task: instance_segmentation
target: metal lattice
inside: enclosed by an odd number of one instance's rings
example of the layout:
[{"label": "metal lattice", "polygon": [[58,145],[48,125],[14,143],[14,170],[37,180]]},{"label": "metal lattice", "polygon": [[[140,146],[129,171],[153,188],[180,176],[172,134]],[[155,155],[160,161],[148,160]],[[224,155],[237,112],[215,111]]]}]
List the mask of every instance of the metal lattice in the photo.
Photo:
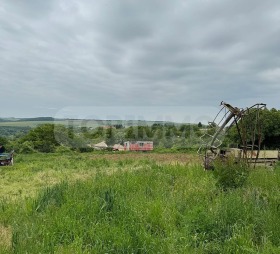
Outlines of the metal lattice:
[{"label": "metal lattice", "polygon": [[262,133],[260,112],[267,106],[261,102],[245,109],[234,107],[227,103],[221,102],[222,107],[212,122],[209,122],[208,128],[206,129],[204,134],[200,137],[201,143],[198,154],[202,157],[205,169],[213,169],[213,162],[217,157],[224,156],[221,147],[227,132],[235,125],[240,139],[239,146],[241,150],[241,159],[246,161],[246,163],[255,165],[260,150],[262,138]]}]

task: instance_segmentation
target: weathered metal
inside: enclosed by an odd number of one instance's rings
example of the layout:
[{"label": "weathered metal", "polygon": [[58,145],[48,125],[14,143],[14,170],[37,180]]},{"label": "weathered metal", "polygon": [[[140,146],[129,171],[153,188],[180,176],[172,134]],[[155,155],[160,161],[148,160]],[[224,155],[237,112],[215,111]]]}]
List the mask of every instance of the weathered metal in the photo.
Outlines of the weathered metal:
[{"label": "weathered metal", "polygon": [[[279,159],[279,152],[274,152],[272,158],[265,157],[263,151],[260,155],[260,151],[262,138],[260,115],[260,111],[266,108],[266,104],[258,103],[245,109],[234,107],[231,105],[222,101],[221,104],[222,108],[221,109],[212,122],[209,122],[209,126],[203,136],[201,136],[201,145],[197,153],[203,158],[204,167],[206,170],[213,169],[213,162],[218,157],[223,157],[233,156],[237,159],[245,161],[249,164],[254,166],[261,161],[270,160],[270,161]],[[225,135],[229,131],[232,126],[236,126],[240,139],[239,149],[235,150],[229,149],[221,149]],[[270,151],[268,154],[272,154]]]}]

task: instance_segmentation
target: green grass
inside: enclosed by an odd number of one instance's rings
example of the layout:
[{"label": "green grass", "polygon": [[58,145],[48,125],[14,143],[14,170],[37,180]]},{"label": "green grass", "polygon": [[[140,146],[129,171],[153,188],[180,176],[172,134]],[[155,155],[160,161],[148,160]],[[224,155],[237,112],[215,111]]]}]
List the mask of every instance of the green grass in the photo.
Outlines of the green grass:
[{"label": "green grass", "polygon": [[[2,234],[0,253],[210,253],[280,253],[280,170],[257,169],[251,172],[244,187],[224,191],[218,187],[213,172],[203,171],[199,165],[175,164],[164,164],[151,160],[107,160],[100,156],[93,159],[88,154],[54,155],[32,155],[19,157],[14,168],[1,168],[1,176],[10,177],[10,182],[16,182],[20,177],[33,178],[29,186],[35,185],[39,173],[51,172],[56,181],[35,187],[32,195],[20,196],[10,201],[7,194],[3,195],[0,204],[0,237]],[[20,179],[18,185],[23,183]],[[79,178],[79,172],[83,177]]]},{"label": "green grass", "polygon": [[[113,154],[111,153],[97,152],[89,154],[71,152],[64,154],[35,154],[15,155],[15,163],[13,167],[0,167],[0,199],[16,200],[20,198],[31,197],[35,197],[40,189],[54,185],[62,181],[74,182],[78,180],[84,180],[92,177],[100,170],[109,174],[113,173],[116,169],[121,168],[128,163],[130,166],[125,168],[126,170],[139,169],[144,167],[144,159],[139,159],[136,161],[132,159],[128,159],[111,161],[105,158]],[[151,160],[147,160],[148,164]]]}]

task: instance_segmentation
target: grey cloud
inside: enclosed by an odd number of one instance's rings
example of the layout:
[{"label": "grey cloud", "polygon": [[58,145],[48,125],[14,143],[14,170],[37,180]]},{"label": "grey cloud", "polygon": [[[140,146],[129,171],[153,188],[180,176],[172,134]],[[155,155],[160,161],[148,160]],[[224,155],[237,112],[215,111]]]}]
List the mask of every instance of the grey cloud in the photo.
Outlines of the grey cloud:
[{"label": "grey cloud", "polygon": [[241,104],[264,98],[275,107],[278,103],[279,88],[276,84],[279,73],[280,61],[279,54],[280,46],[280,3],[274,0],[268,1],[228,1],[217,0],[211,1],[156,0],[88,1],[64,0],[50,1],[4,0],[0,6],[0,79],[1,91],[11,95],[3,100],[5,104],[17,103],[19,114],[41,114],[36,108],[94,105],[187,105],[216,104],[223,100]]}]

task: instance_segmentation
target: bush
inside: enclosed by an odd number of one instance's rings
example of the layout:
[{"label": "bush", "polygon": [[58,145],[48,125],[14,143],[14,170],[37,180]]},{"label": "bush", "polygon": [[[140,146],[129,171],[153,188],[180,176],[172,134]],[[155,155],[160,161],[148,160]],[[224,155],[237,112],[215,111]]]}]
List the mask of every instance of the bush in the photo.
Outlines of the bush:
[{"label": "bush", "polygon": [[[82,147],[86,147],[85,141],[79,137],[75,136],[72,130],[62,125],[47,124],[43,124],[38,126],[30,131],[30,132],[21,138],[18,142],[24,149],[19,148],[21,152],[26,153],[35,152],[52,153],[56,151],[58,147],[62,146],[72,148],[77,150]],[[58,152],[62,152],[63,148]]]},{"label": "bush", "polygon": [[77,149],[78,151],[82,153],[89,152],[93,152],[94,150],[94,148],[86,146],[82,147],[81,147]]},{"label": "bush", "polygon": [[61,145],[61,146],[56,147],[55,152],[61,154],[74,152],[71,150],[72,149],[66,146]]},{"label": "bush", "polygon": [[228,159],[224,159],[216,160],[214,163],[214,177],[215,177],[217,181],[217,185],[223,189],[224,190],[230,189],[234,189],[240,187],[242,187],[245,183],[249,175],[249,170],[248,165],[244,162],[243,161],[237,162],[232,158],[226,158]]},{"label": "bush", "polygon": [[19,145],[18,150],[19,153],[22,153],[27,154],[36,152],[35,148],[34,150],[34,145],[33,143],[29,141],[27,141],[23,142],[23,143]]}]

